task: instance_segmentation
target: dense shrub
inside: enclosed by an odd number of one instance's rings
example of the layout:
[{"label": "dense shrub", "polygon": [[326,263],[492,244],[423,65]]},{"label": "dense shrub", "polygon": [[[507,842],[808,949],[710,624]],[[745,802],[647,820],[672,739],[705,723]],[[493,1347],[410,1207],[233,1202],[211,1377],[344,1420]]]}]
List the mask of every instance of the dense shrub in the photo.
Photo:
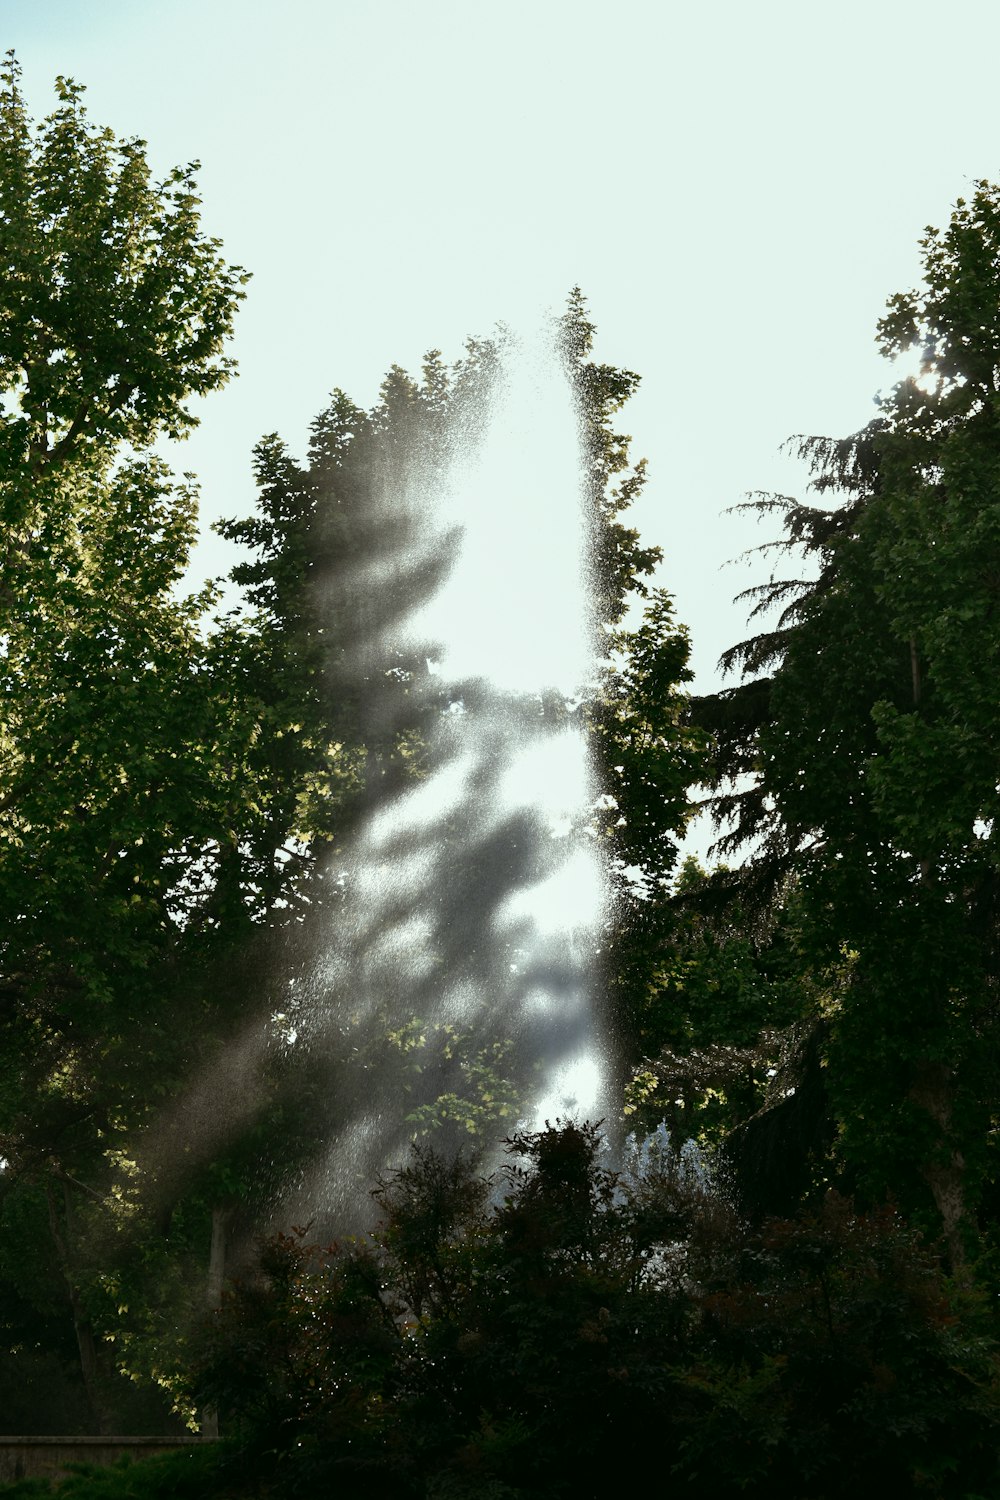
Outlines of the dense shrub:
[{"label": "dense shrub", "polygon": [[446,1499],[614,1497],[629,1472],[656,1472],[662,1493],[820,1500],[860,1493],[968,1497],[1000,1493],[998,1364],[979,1303],[949,1286],[934,1257],[891,1209],[863,1216],[834,1194],[812,1215],[747,1230],[693,1162],[666,1149],[646,1153],[623,1173],[603,1167],[598,1131],[569,1124],[511,1138],[508,1165],[494,1182],[422,1148],[375,1189],[383,1221],[369,1239],[320,1249],[300,1231],[265,1245],[257,1276],[233,1288],[207,1339],[196,1398],[217,1403],[230,1430],[278,1494],[325,1482],[345,1496]]},{"label": "dense shrub", "polygon": [[124,1456],[112,1465],[74,1464],[67,1473],[53,1479],[37,1477],[0,1485],[0,1495],[5,1500],[39,1500],[43,1497],[58,1496],[58,1500],[210,1500],[245,1500],[256,1492],[253,1477],[246,1468],[240,1454],[220,1445],[207,1445],[201,1448],[184,1449],[135,1462]]}]

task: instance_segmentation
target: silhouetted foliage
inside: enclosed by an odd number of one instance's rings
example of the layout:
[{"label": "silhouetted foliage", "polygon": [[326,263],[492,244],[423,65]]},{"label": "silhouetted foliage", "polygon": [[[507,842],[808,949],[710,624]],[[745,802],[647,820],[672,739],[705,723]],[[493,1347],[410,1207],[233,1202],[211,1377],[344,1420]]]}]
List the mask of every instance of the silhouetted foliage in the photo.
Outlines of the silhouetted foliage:
[{"label": "silhouetted foliage", "polygon": [[[956,1268],[995,1236],[979,1206],[996,1176],[998,1026],[997,863],[997,512],[1000,264],[1000,190],[980,181],[943,230],[927,229],[922,244],[924,286],[893,298],[878,330],[883,353],[920,348],[922,369],[881,396],[877,418],[848,439],[799,438],[794,445],[811,466],[814,504],[774,495],[752,499],[751,507],[782,522],[781,563],[770,582],[747,592],[754,616],[771,613],[764,629],[723,656],[723,665],[744,675],[739,685],[695,701],[693,714],[712,739],[707,765],[724,854],[747,848],[747,863],[728,880],[732,913],[770,910],[773,922],[793,899],[795,940],[803,980],[792,1030],[814,1039],[789,1093],[757,1120],[740,1120],[732,1152],[756,1181],[756,1200],[773,1204],[791,1189],[789,1154],[826,1162],[827,1178],[850,1183],[873,1204],[891,1195],[933,1233],[944,1232]],[[801,561],[802,578],[788,577],[787,556]]]},{"label": "silhouetted foliage", "polygon": [[631,1472],[656,1473],[663,1493],[838,1498],[865,1492],[965,1497],[995,1488],[1000,1417],[996,1356],[979,1303],[956,1296],[914,1231],[890,1208],[866,1216],[832,1193],[813,1215],[746,1228],[684,1153],[636,1151],[629,1171],[604,1166],[600,1133],[592,1126],[558,1125],[509,1139],[509,1161],[498,1179],[486,1184],[467,1166],[422,1149],[375,1190],[383,1221],[369,1238],[320,1250],[301,1230],[265,1245],[256,1277],[234,1286],[210,1333],[200,1376],[200,1396],[216,1400],[278,1494],[320,1484],[374,1496],[611,1497],[621,1492],[623,1453]]}]

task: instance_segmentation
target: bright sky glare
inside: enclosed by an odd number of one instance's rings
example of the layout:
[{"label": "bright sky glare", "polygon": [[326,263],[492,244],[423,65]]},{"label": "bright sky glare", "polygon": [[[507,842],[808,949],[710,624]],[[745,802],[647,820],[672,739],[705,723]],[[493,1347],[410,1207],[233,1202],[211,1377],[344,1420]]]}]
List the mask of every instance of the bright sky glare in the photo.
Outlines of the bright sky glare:
[{"label": "bright sky glare", "polygon": [[438,674],[457,686],[467,679],[486,678],[496,690],[522,694],[556,688],[571,696],[593,679],[589,598],[582,518],[582,458],[576,407],[552,334],[544,319],[528,312],[518,335],[501,340],[499,377],[494,382],[483,441],[470,444],[458,432],[452,440],[450,470],[441,492],[427,497],[431,507],[428,522],[461,537],[448,578],[410,627],[418,640],[436,642]]},{"label": "bright sky glare", "polygon": [[[873,328],[888,296],[917,279],[919,237],[976,178],[1000,172],[994,60],[1000,50],[1000,9],[989,0],[845,0],[834,8],[775,0],[681,4],[674,0],[512,0],[500,8],[452,0],[286,0],[279,10],[261,0],[1,0],[3,44],[17,48],[35,115],[48,111],[56,72],[85,82],[94,120],[148,140],[156,169],[200,157],[204,224],[254,276],[235,339],[241,378],[201,405],[202,426],[176,460],[201,476],[205,522],[251,508],[250,448],[263,433],[278,430],[301,456],[309,424],[335,385],[368,404],[391,362],[415,369],[431,346],[457,358],[464,339],[539,303],[558,307],[576,281],[589,297],[601,358],[639,371],[644,384],[623,419],[652,475],[636,515],[645,537],[665,547],[664,579],[692,631],[700,685],[710,685],[717,654],[743,632],[743,611],[728,602],[753,576],[720,565],[760,539],[750,520],[722,514],[749,489],[802,490],[802,469],[777,451],[790,432],[847,433],[870,418],[872,395],[891,378],[874,351]],[[196,576],[224,570],[232,555],[217,538],[199,552]]]}]

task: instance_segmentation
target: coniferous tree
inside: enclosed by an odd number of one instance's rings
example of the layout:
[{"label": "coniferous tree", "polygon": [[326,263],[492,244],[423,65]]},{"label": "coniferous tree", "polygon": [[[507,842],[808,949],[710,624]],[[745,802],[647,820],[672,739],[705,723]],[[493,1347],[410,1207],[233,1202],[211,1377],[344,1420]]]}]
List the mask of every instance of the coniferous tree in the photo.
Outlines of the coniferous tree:
[{"label": "coniferous tree", "polygon": [[757,506],[784,519],[784,551],[802,551],[814,574],[802,582],[778,576],[756,592],[758,610],[779,609],[776,624],[728,654],[748,680],[698,703],[699,721],[714,734],[718,815],[732,820],[727,843],[758,842],[742,884],[779,892],[790,875],[796,882],[805,950],[818,980],[825,1072],[838,1133],[837,1158],[852,1182],[872,1196],[891,1193],[944,1232],[954,1263],[963,1261],[995,1171],[991,1148],[997,1100],[997,788],[1000,783],[1000,724],[996,698],[1000,344],[1000,193],[982,181],[969,201],[959,200],[948,228],[924,236],[924,288],[892,299],[878,331],[885,354],[920,347],[922,372],[894,386],[870,425],[847,440],[801,439],[823,505],[767,497]]}]

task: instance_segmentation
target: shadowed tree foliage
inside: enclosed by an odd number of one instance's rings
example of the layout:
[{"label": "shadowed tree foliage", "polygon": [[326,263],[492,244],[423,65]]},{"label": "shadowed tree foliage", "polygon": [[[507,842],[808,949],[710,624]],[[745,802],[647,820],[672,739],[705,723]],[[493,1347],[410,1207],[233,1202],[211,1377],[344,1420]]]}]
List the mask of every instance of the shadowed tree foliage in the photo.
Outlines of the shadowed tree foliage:
[{"label": "shadowed tree foliage", "polygon": [[[180,437],[195,421],[187,402],[224,384],[233,367],[223,350],[246,277],[201,230],[194,164],[152,181],[143,146],[90,123],[78,84],[59,79],[56,110],[37,126],[28,117],[11,55],[0,94],[0,451],[2,654],[0,682],[0,1195],[4,1341],[21,1389],[59,1384],[48,1350],[75,1350],[87,1401],[68,1400],[63,1423],[101,1428],[162,1423],[163,1408],[130,1405],[116,1368],[176,1395],[186,1333],[241,1241],[269,1210],[280,1171],[293,1176],[369,1092],[374,1069],[410,1108],[403,1135],[430,1128],[481,1135],[515,1117],[524,1080],[512,1076],[505,1035],[482,1038],[429,1016],[386,1014],[368,1051],[335,1028],[310,1047],[297,1000],[310,977],[316,931],[345,914],[337,857],[366,807],[422,776],[429,718],[446,706],[413,690],[420,661],[397,649],[383,660],[370,646],[448,567],[447,544],[424,546],[405,503],[387,504],[416,465],[440,473],[446,425],[460,407],[470,436],[477,420],[471,394],[490,382],[496,348],[474,341],[455,370],[429,355],[420,382],[393,368],[369,413],[338,392],[314,425],[307,462],[299,465],[272,435],[255,451],[258,511],[220,529],[249,553],[235,571],[246,605],[220,617],[212,589],[184,598],[178,589],[196,532],[197,492],[149,451],[157,436]],[[640,747],[675,735],[676,703],[657,719],[656,697],[683,671],[683,648],[661,597],[637,648],[634,691],[609,675],[606,702],[593,719],[620,811],[603,831],[668,861],[682,776],[656,787],[638,771]],[[619,518],[642,480],[611,420],[637,378],[589,361],[592,329],[575,292],[562,327],[567,359],[583,404],[602,619],[613,628],[657,559]],[[500,845],[480,851],[487,873]]]},{"label": "shadowed tree foliage", "polygon": [[[313,424],[307,464],[298,466],[274,435],[256,449],[261,500],[256,515],[219,528],[255,554],[233,572],[252,602],[245,647],[256,671],[264,663],[275,694],[296,705],[296,744],[336,747],[339,781],[317,777],[314,829],[335,842],[326,872],[350,867],[350,837],[375,807],[385,808],[428,775],[427,747],[454,704],[428,674],[426,650],[406,638],[405,624],[441,583],[451,565],[458,538],[433,532],[420,499],[446,483],[455,445],[473,444],[486,418],[507,332],[469,342],[464,359],[449,368],[436,351],[428,355],[419,380],[392,368],[371,411],[362,411],[341,391]],[[436,819],[420,845],[394,851],[400,860],[433,851],[437,863],[432,908],[451,914],[436,933],[436,961],[411,993],[412,1016],[399,1016],[391,993],[352,1034],[364,1064],[345,1078],[337,1069],[344,1038],[318,1032],[314,954],[329,944],[330,925],[353,923],[353,992],[329,1007],[325,1018],[365,1011],[360,976],[369,950],[427,908],[428,892],[416,882],[399,893],[368,938],[352,909],[352,881],[326,879],[306,846],[298,935],[279,949],[275,980],[281,1005],[308,1034],[313,1057],[332,1048],[330,1107],[342,1120],[369,1106],[376,1077],[391,1097],[413,1093],[399,1127],[399,1150],[417,1125],[485,1136],[511,1118],[532,1077],[512,1077],[511,1041],[519,1022],[494,1011],[493,1030],[476,1045],[439,1010],[446,982],[460,975],[483,997],[503,990],[492,971],[496,946],[482,940],[492,911],[509,891],[539,876],[525,861],[538,836],[514,819],[494,828],[486,815],[481,829]],[[576,290],[555,329],[578,403],[585,468],[601,671],[585,711],[602,796],[593,819],[607,865],[616,874],[623,904],[638,901],[622,872],[633,864],[649,884],[663,885],[675,857],[697,742],[681,723],[688,643],[665,594],[646,585],[660,552],[643,546],[622,518],[643,481],[643,464],[630,465],[627,439],[613,422],[639,377],[592,361],[593,327]],[[574,710],[554,694],[526,708],[525,733],[535,734],[534,713],[557,727]],[[463,688],[461,713],[473,717],[480,711],[474,683]],[[621,624],[634,601],[648,605],[641,625]],[[481,787],[485,815],[495,793],[485,767]]]},{"label": "shadowed tree foliage", "polygon": [[800,439],[820,504],[767,496],[754,504],[784,522],[782,551],[802,554],[810,575],[800,582],[780,574],[753,593],[757,611],[777,611],[776,622],[723,659],[746,674],[744,684],[698,701],[697,719],[714,737],[712,772],[718,817],[731,820],[724,846],[757,841],[744,883],[781,891],[794,873],[801,947],[822,991],[820,1048],[837,1136],[837,1160],[874,1199],[888,1192],[944,1231],[956,1265],[967,1253],[986,1186],[996,1172],[991,1153],[997,1101],[997,796],[1000,737],[996,691],[1000,349],[1000,194],[982,181],[968,201],[959,200],[948,227],[923,238],[925,286],[893,298],[878,333],[886,355],[917,345],[922,351],[922,374],[893,386],[870,425],[847,440]]},{"label": "shadowed tree foliage", "polygon": [[[49,1352],[75,1342],[93,1426],[163,1421],[161,1407],[132,1408],[101,1337],[102,1284],[116,1241],[150,1238],[133,1138],[226,1029],[227,992],[212,954],[221,851],[240,841],[239,814],[255,801],[244,747],[253,736],[247,710],[214,675],[202,628],[212,591],[184,599],[176,591],[195,535],[196,493],[147,450],[158,434],[179,435],[195,421],[184,401],[223,385],[232,368],[222,351],[246,279],[201,232],[192,166],[153,184],[140,141],[121,141],[88,121],[77,84],[58,80],[56,111],[36,127],[25,112],[16,61],[8,55],[0,98],[0,388],[0,504],[4,513],[0,572],[0,1184],[5,1346],[20,1388],[39,1392],[38,1421],[59,1424],[43,1389],[52,1377]],[[78,1423],[82,1403],[68,1395],[63,1422]]]},{"label": "shadowed tree foliage", "polygon": [[467,1167],[421,1147],[373,1193],[383,1221],[367,1240],[321,1249],[295,1233],[265,1245],[258,1274],[235,1286],[207,1337],[199,1379],[203,1393],[230,1411],[248,1468],[268,1493],[290,1494],[317,1483],[375,1496],[611,1497],[621,1492],[623,1452],[635,1472],[655,1474],[667,1494],[765,1497],[845,1497],[875,1485],[885,1493],[988,1494],[997,1477],[995,1359],[974,1298],[965,1303],[963,1331],[955,1321],[960,1303],[917,1236],[892,1209],[866,1216],[832,1193],[815,1215],[747,1231],[689,1163],[665,1145],[638,1151],[620,1174],[601,1165],[600,1133],[591,1126],[562,1125],[510,1138],[508,1164],[492,1188]]}]

